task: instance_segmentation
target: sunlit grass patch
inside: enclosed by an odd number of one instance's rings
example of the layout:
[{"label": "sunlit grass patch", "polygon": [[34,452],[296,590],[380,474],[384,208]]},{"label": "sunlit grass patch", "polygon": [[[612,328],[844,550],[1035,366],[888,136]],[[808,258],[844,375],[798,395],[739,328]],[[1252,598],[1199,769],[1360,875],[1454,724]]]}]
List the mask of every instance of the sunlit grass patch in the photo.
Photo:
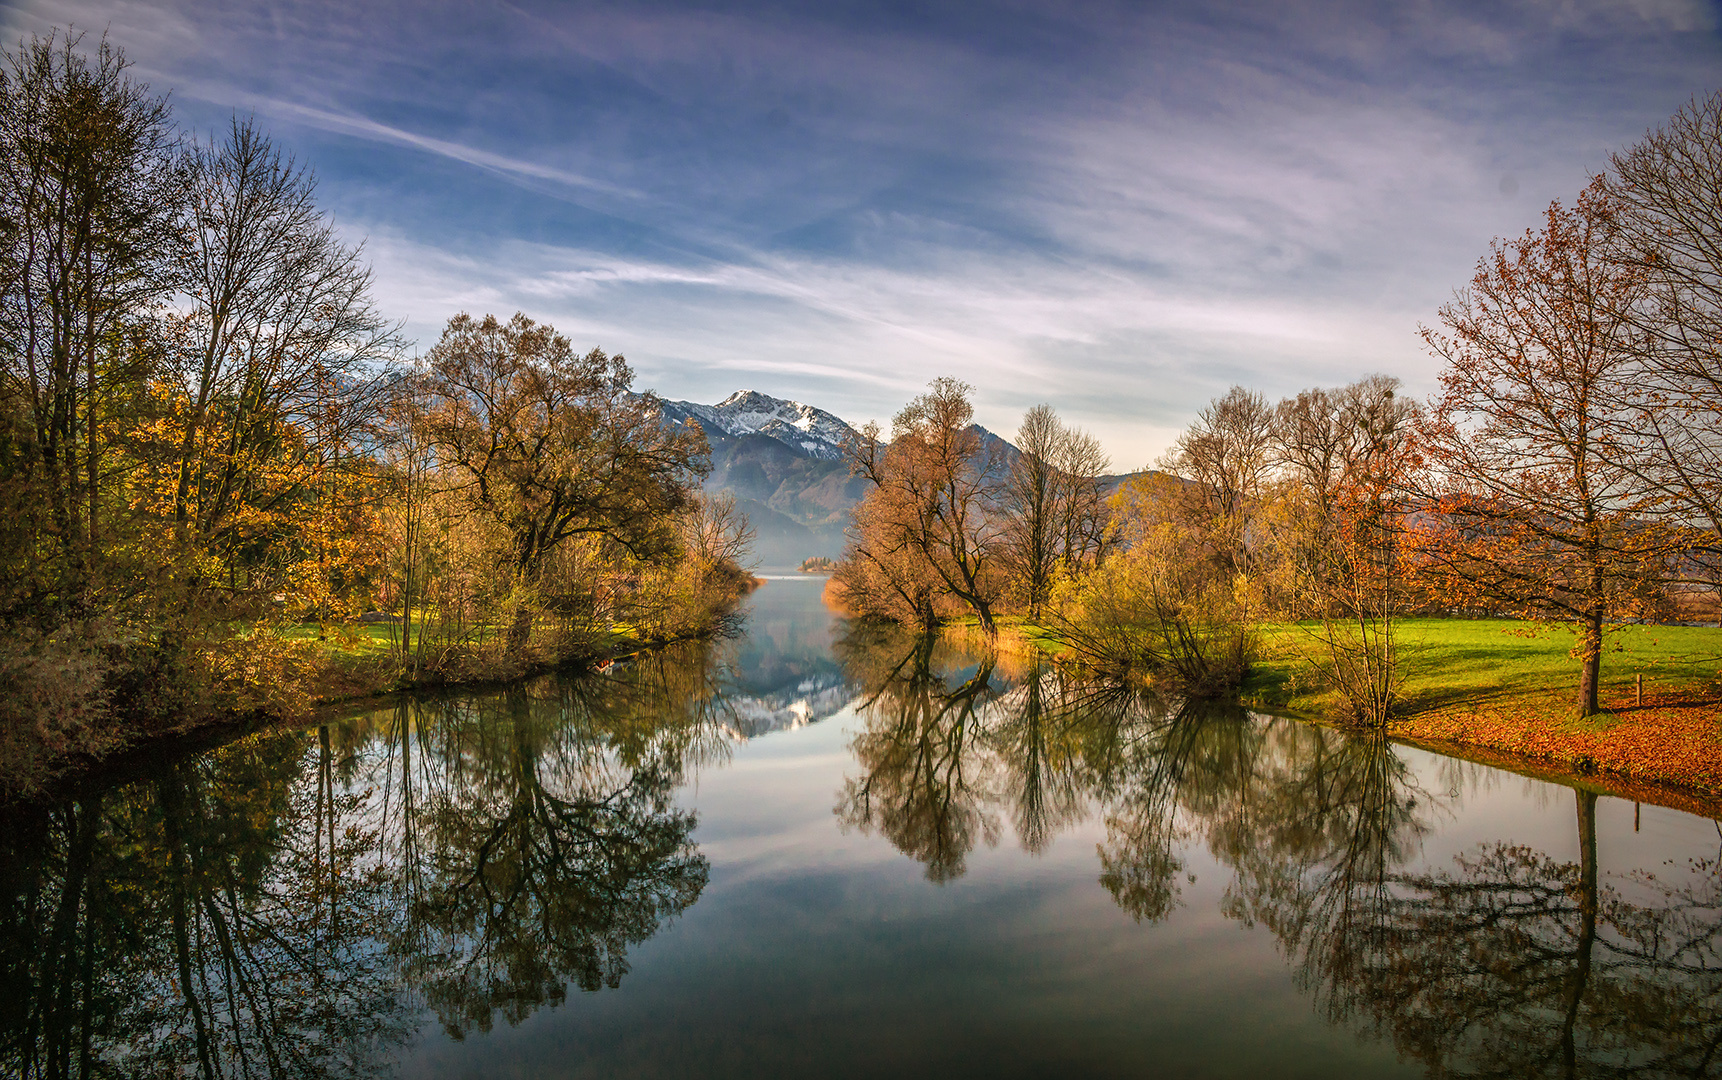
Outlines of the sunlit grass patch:
[{"label": "sunlit grass patch", "polygon": [[281,629],[278,635],[287,640],[316,642],[329,654],[359,659],[365,659],[387,655],[392,651],[399,634],[399,628],[387,623],[322,623],[311,622],[291,625]]},{"label": "sunlit grass patch", "polygon": [[[1576,698],[1581,665],[1571,654],[1576,638],[1569,629],[1514,620],[1410,618],[1397,622],[1397,640],[1405,711],[1410,712],[1459,704],[1499,704],[1512,701],[1565,716]],[[1638,676],[1642,676],[1647,699],[1674,692],[1708,699],[1722,675],[1722,629],[1712,627],[1630,625],[1609,634],[1602,665],[1601,692],[1607,708],[1617,710],[1636,706]],[[1262,630],[1264,654],[1246,687],[1246,694],[1264,706],[1314,713],[1326,706],[1325,689],[1314,681],[1309,658],[1321,649],[1314,623],[1269,625]]]},{"label": "sunlit grass patch", "polygon": [[1002,616],[995,619],[996,634],[990,637],[981,629],[978,618],[971,616],[950,621],[943,627],[942,635],[947,642],[991,649],[999,652],[1019,654],[1028,659],[1043,653],[1055,656],[1068,650],[1068,646],[1055,631],[1020,616]]}]

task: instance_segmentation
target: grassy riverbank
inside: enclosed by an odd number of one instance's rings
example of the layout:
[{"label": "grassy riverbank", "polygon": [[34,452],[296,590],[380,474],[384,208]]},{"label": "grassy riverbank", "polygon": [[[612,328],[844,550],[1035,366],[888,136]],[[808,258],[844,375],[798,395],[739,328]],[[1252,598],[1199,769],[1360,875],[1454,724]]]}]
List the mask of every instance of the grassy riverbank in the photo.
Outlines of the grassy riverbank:
[{"label": "grassy riverbank", "polygon": [[[1414,714],[1462,706],[1474,707],[1535,702],[1539,709],[1568,715],[1575,711],[1579,664],[1570,654],[1576,640],[1569,630],[1512,620],[1409,618],[1396,623],[1405,713]],[[1708,693],[1722,675],[1722,628],[1684,626],[1626,626],[1612,636],[1603,660],[1602,695],[1610,711],[1635,706],[1637,679],[1642,675],[1647,697]],[[1251,680],[1249,691],[1265,704],[1301,713],[1321,713],[1329,704],[1322,689],[1309,679],[1309,659],[1321,651],[1314,624],[1279,624],[1262,630],[1264,656]]]},{"label": "grassy riverbank", "polygon": [[[1710,796],[1722,795],[1722,628],[1682,626],[1626,626],[1612,636],[1604,659],[1601,691],[1605,713],[1585,719],[1577,715],[1578,662],[1570,656],[1574,635],[1563,629],[1510,620],[1467,620],[1416,618],[1398,622],[1402,708],[1388,728],[1391,735],[1412,742],[1534,762],[1560,773],[1611,777],[1615,782],[1674,785]],[[1311,624],[1278,624],[1261,630],[1262,655],[1241,691],[1246,705],[1322,723],[1339,713],[1329,691],[1319,684],[1312,661],[1321,648]],[[1000,626],[999,647],[1006,653],[1060,652],[1063,647],[1055,632],[1027,623]],[[946,634],[978,643],[982,636],[977,626],[957,624]]]},{"label": "grassy riverbank", "polygon": [[[1682,626],[1627,626],[1613,635],[1604,658],[1601,692],[1604,713],[1580,719],[1577,708],[1578,662],[1569,655],[1575,638],[1566,630],[1507,620],[1405,619],[1398,625],[1404,705],[1388,730],[1394,736],[1426,744],[1474,748],[1528,758],[1582,774],[1609,772],[1619,777],[1722,793],[1722,628]],[[1264,631],[1264,656],[1245,688],[1246,699],[1261,707],[1317,720],[1333,713],[1332,701],[1311,679],[1309,657],[1319,645],[1306,626],[1281,625]]]},{"label": "grassy riverbank", "polygon": [[508,681],[558,667],[599,664],[662,642],[641,638],[630,627],[590,628],[577,636],[560,635],[535,643],[516,658],[504,655],[502,630],[475,636],[456,653],[440,643],[431,650],[431,665],[414,665],[401,657],[398,646],[399,629],[386,624],[306,624],[286,627],[279,636],[302,650],[306,659],[304,690],[310,704],[319,706],[426,685],[454,685]]},{"label": "grassy riverbank", "polygon": [[735,606],[759,581],[748,577],[728,604],[709,619],[652,631],[630,625],[588,626],[557,622],[541,628],[513,650],[503,627],[480,627],[455,639],[432,638],[422,652],[401,653],[395,628],[385,623],[307,623],[285,626],[239,625],[199,643],[173,673],[193,672],[205,694],[188,694],[183,677],[159,680],[155,689],[115,696],[111,706],[92,719],[39,709],[35,723],[0,728],[0,803],[32,798],[76,775],[162,747],[216,742],[269,724],[300,722],[328,707],[418,687],[482,686],[506,683],[558,669],[590,669],[647,650],[722,633]]}]

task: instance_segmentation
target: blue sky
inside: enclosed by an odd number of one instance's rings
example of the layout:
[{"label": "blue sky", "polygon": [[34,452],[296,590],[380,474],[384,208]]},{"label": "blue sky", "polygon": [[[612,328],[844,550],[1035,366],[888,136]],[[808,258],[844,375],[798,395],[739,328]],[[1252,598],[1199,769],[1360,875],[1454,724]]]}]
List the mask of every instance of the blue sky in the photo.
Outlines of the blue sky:
[{"label": "blue sky", "polygon": [[1516,234],[1694,95],[1722,88],[1717,7],[1680,1],[1504,3],[1052,4],[154,3],[123,0],[11,0],[0,13],[7,40],[69,24],[110,35],[188,126],[206,130],[249,112],[320,177],[320,199],[349,237],[366,240],[381,302],[427,348],[452,313],[525,311],[587,346],[627,354],[642,384],[671,397],[712,402],[743,386],[816,404],[857,422],[888,417],[937,374],[974,382],[980,421],[1008,435],[1026,407],[1042,400],[1101,437],[1120,469],[1149,462],[1205,402],[1238,381],[1275,397],[1384,370],[1426,394],[1438,370],[1416,336],[1497,236]]}]

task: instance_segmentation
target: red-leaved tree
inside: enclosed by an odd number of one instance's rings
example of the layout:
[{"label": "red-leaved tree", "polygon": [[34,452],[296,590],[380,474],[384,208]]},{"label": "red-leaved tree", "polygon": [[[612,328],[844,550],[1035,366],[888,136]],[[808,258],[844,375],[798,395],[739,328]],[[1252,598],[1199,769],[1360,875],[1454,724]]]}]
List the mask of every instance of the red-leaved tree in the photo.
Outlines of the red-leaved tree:
[{"label": "red-leaved tree", "polygon": [[1605,256],[1616,210],[1599,181],[1582,193],[1572,209],[1551,203],[1544,227],[1510,242],[1496,242],[1466,289],[1440,310],[1445,330],[1423,329],[1431,352],[1447,362],[1440,393],[1423,431],[1433,477],[1420,548],[1436,603],[1569,624],[1579,633],[1574,655],[1581,663],[1579,703],[1584,716],[1599,711],[1598,686],[1606,625],[1644,613],[1660,599],[1659,574],[1673,543],[1668,532],[1646,522],[1652,496],[1633,460],[1632,395],[1627,392],[1636,352],[1633,326],[1628,316],[1644,286],[1641,274]]}]

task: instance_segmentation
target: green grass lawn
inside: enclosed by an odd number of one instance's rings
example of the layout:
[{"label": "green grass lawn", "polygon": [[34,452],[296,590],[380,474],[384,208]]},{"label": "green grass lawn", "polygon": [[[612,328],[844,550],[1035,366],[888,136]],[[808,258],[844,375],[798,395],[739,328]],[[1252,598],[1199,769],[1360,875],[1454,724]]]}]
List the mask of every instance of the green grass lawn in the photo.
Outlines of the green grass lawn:
[{"label": "green grass lawn", "polygon": [[[1414,711],[1463,703],[1484,704],[1541,695],[1567,700],[1576,696],[1580,665],[1569,654],[1577,639],[1569,629],[1517,621],[1414,618],[1398,622],[1399,653],[1407,705]],[[1672,690],[1689,691],[1706,688],[1722,674],[1722,630],[1712,627],[1626,626],[1608,635],[1602,667],[1602,698],[1619,701],[1633,693],[1635,676],[1643,674],[1647,698]],[[1308,657],[1322,649],[1309,624],[1280,624],[1263,628],[1264,659],[1245,687],[1246,695],[1262,705],[1314,712],[1325,704],[1319,689],[1311,684]]]},{"label": "green grass lawn", "polygon": [[[324,623],[309,622],[291,625],[281,629],[280,634],[284,639],[317,643],[331,657],[349,662],[357,662],[387,657],[392,653],[399,631],[398,626],[390,623]],[[608,631],[611,646],[618,646],[637,637],[637,627],[617,622]],[[471,640],[480,644],[503,631],[498,626],[479,626]],[[414,628],[415,642],[422,627],[416,623]]]},{"label": "green grass lawn", "polygon": [[390,653],[398,629],[386,623],[352,624],[334,624],[302,623],[283,628],[280,632],[281,637],[290,640],[320,642],[329,652],[355,659],[365,659],[384,656]]}]

